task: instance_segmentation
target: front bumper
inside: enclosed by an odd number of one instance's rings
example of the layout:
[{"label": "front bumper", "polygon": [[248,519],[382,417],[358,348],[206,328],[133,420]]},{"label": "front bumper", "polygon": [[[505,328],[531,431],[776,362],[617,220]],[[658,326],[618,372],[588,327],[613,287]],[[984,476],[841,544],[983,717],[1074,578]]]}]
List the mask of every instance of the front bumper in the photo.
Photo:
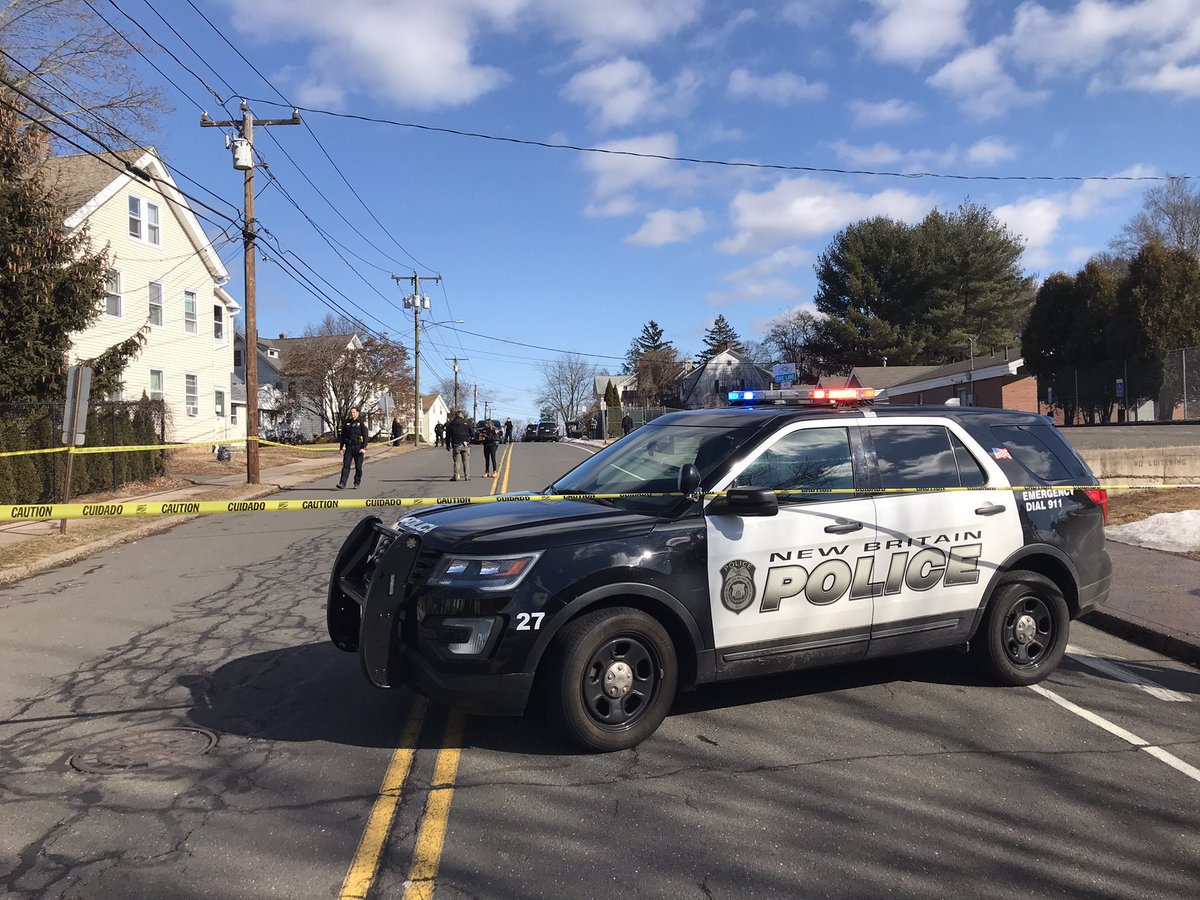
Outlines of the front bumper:
[{"label": "front bumper", "polygon": [[433,700],[484,715],[520,715],[525,711],[533,681],[533,673],[457,672],[421,651],[415,612],[410,601],[414,584],[424,581],[432,561],[421,551],[421,537],[389,528],[376,517],[368,517],[357,525],[339,551],[330,582],[327,615],[330,637],[338,648],[351,652],[357,651],[364,674],[372,684],[386,689],[404,685]]}]

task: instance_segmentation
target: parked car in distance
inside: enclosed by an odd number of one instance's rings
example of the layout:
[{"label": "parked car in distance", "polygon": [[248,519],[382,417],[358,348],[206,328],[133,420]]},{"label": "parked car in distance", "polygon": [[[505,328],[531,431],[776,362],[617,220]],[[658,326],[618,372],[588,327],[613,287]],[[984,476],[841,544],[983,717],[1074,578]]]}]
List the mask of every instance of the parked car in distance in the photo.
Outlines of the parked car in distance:
[{"label": "parked car in distance", "polygon": [[542,420],[537,425],[537,441],[559,441],[561,436],[557,422],[552,420]]},{"label": "parked car in distance", "polygon": [[[471,442],[474,444],[483,444],[483,430],[484,426],[489,420],[480,418],[473,428]],[[498,439],[502,439],[504,431],[502,423],[496,419],[490,419],[495,430]]]},{"label": "parked car in distance", "polygon": [[527,425],[521,440],[527,442],[532,442],[538,440],[538,424],[532,422]]}]

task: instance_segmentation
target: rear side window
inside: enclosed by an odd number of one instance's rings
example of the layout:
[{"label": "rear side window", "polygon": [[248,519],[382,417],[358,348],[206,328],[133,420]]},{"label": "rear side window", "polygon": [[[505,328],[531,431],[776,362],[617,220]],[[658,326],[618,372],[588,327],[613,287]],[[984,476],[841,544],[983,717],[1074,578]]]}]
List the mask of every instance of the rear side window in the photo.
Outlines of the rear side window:
[{"label": "rear side window", "polygon": [[[844,428],[819,428],[795,431],[778,439],[746,468],[736,479],[735,485],[766,487],[782,492],[778,497],[780,504],[839,500],[854,496],[853,465],[848,431]],[[806,492],[813,489],[829,490],[836,489],[838,493]]]},{"label": "rear side window", "polygon": [[1053,427],[1048,425],[992,425],[991,430],[993,435],[1022,467],[1035,477],[1045,482],[1067,482],[1091,477],[1085,465],[1075,454]]},{"label": "rear side window", "polygon": [[938,425],[898,425],[894,426],[874,426],[869,429],[872,435],[882,487],[889,490],[913,490],[952,487],[960,486],[959,469],[955,451],[946,428]]},{"label": "rear side window", "polygon": [[949,432],[951,442],[958,466],[961,487],[973,487],[985,485],[987,481],[986,474],[975,457],[953,432]]}]

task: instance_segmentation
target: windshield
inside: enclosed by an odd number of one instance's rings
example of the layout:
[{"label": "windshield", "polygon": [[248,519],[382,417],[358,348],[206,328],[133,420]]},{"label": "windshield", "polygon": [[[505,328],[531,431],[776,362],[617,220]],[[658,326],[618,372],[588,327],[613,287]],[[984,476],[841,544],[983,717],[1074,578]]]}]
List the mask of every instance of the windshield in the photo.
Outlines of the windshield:
[{"label": "windshield", "polygon": [[[669,493],[677,491],[680,466],[689,463],[696,465],[706,486],[710,484],[709,476],[750,440],[757,428],[743,426],[738,428],[679,425],[659,426],[649,423],[601,451],[558,480],[550,489],[555,493],[615,493],[638,492]],[[615,499],[612,503],[626,509],[660,513],[668,510],[680,500],[677,496]]]}]

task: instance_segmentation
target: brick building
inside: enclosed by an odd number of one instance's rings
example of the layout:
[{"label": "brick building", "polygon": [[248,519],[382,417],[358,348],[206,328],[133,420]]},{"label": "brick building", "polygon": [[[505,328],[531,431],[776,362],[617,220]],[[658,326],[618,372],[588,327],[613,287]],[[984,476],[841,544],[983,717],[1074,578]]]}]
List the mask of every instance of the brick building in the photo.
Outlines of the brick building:
[{"label": "brick building", "polygon": [[982,355],[941,366],[857,367],[847,376],[821,380],[824,386],[873,387],[881,390],[881,398],[895,404],[942,405],[955,398],[959,404],[1033,412],[1039,412],[1036,380],[1026,369],[1022,358],[1013,349],[1000,352]]}]

